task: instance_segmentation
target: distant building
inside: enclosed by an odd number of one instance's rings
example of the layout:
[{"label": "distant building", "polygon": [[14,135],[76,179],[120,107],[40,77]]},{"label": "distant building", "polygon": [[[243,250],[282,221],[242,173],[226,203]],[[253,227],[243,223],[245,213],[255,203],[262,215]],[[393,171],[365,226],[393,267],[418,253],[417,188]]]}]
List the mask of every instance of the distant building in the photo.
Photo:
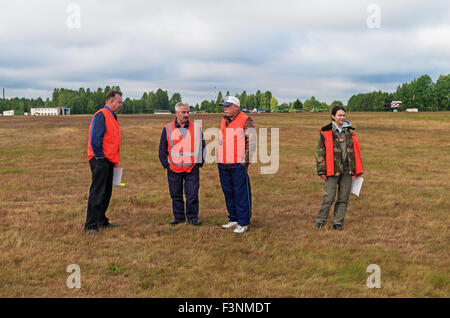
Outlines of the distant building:
[{"label": "distant building", "polygon": [[55,116],[70,115],[70,109],[67,105],[63,107],[32,107],[31,110],[31,116]]},{"label": "distant building", "polygon": [[155,109],[154,114],[170,114],[172,113],[168,110],[156,110]]},{"label": "distant building", "polygon": [[6,110],[8,111],[3,111],[3,116],[14,116],[14,110]]}]

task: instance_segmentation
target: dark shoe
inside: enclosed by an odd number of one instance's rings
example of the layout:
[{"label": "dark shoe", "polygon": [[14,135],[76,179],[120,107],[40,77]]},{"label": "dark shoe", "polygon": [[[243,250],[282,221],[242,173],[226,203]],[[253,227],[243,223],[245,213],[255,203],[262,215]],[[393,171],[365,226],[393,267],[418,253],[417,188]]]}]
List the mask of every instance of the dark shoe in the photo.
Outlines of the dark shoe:
[{"label": "dark shoe", "polygon": [[99,228],[113,228],[118,226],[117,224],[111,223],[108,222],[108,223],[100,225],[99,224]]},{"label": "dark shoe", "polygon": [[343,230],[343,225],[339,224],[334,224],[333,227],[333,229],[341,231]]},{"label": "dark shoe", "polygon": [[202,224],[198,219],[191,219],[193,220],[189,220],[189,223],[193,225],[198,226]]},{"label": "dark shoe", "polygon": [[86,229],[84,230],[86,234],[93,235],[97,235],[102,233],[97,229]]},{"label": "dark shoe", "polygon": [[315,227],[316,225],[316,228],[322,228],[323,227],[325,223],[316,223]]},{"label": "dark shoe", "polygon": [[173,221],[168,224],[175,226],[173,225],[175,225],[183,223],[185,223],[185,220],[173,220]]}]

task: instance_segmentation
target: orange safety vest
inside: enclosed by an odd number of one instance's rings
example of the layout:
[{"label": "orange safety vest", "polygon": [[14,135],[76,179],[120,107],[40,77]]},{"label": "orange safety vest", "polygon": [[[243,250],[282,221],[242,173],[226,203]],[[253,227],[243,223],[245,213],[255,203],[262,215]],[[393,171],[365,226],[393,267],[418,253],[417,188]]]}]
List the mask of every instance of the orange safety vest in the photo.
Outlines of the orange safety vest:
[{"label": "orange safety vest", "polygon": [[[198,161],[198,155],[200,151],[201,143],[201,132],[199,126],[191,121],[189,121],[189,128],[184,138],[179,129],[175,126],[175,121],[174,121],[165,125],[168,148],[168,162],[171,170],[177,173],[186,172],[190,172]],[[186,128],[179,128],[184,129]]]},{"label": "orange safety vest", "polygon": [[219,163],[229,164],[233,164],[242,163],[244,159],[245,153],[245,134],[244,129],[245,123],[249,117],[243,113],[241,111],[228,126],[226,124],[227,122],[225,118],[223,118],[221,123],[219,135],[218,146],[218,159]]},{"label": "orange safety vest", "polygon": [[[327,178],[329,176],[334,176],[334,154],[333,137],[332,130],[327,130],[325,131],[320,131],[325,138],[325,143],[326,153],[325,157],[326,161]],[[358,175],[363,173],[361,157],[359,142],[354,133],[352,136],[354,152],[355,162],[355,168],[354,175]]]},{"label": "orange safety vest", "polygon": [[102,108],[94,114],[92,118],[89,130],[90,132],[87,153],[87,157],[88,161],[94,157],[94,153],[91,146],[92,130],[93,121],[95,116],[100,112],[102,112],[104,116],[106,129],[103,141],[103,149],[104,155],[109,161],[113,163],[118,164],[120,160],[120,154],[121,134],[119,124],[117,120],[114,117],[110,110],[106,108]]}]

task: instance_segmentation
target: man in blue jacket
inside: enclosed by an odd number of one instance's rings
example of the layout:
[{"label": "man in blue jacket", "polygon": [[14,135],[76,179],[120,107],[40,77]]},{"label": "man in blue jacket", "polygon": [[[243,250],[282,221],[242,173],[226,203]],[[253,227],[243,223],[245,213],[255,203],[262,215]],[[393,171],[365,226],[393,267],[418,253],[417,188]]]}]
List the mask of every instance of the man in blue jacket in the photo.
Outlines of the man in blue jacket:
[{"label": "man in blue jacket", "polygon": [[87,153],[87,158],[89,162],[92,174],[92,182],[89,193],[86,222],[85,225],[85,232],[89,234],[99,234],[99,227],[112,227],[116,225],[109,223],[109,219],[105,215],[107,209],[109,204],[112,192],[113,168],[118,165],[120,158],[120,148],[121,138],[120,129],[116,113],[122,108],[122,92],[111,91],[106,94],[106,105],[94,114],[92,119],[89,132],[90,132]]},{"label": "man in blue jacket", "polygon": [[[170,194],[172,201],[172,210],[174,218],[170,224],[175,225],[186,222],[186,217],[188,222],[197,226],[202,224],[198,219],[199,207],[198,191],[199,189],[199,168],[203,166],[204,160],[203,156],[204,152],[205,144],[200,126],[189,120],[189,106],[185,103],[180,102],[175,105],[176,115],[175,120],[167,124],[163,129],[161,136],[159,148],[159,156],[161,164],[167,171]],[[183,197],[183,187],[186,198],[186,209]]]}]

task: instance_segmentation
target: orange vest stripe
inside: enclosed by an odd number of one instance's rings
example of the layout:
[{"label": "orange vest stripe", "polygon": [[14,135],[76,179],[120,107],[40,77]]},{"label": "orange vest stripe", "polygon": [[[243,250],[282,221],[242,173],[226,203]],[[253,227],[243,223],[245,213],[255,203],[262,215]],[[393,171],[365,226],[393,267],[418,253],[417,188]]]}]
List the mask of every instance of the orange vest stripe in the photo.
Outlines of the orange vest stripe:
[{"label": "orange vest stripe", "polygon": [[105,156],[109,161],[113,163],[118,164],[120,160],[120,152],[121,134],[119,124],[110,111],[106,108],[102,108],[96,112],[92,118],[89,130],[90,134],[88,143],[87,156],[88,161],[94,157],[94,153],[91,144],[91,140],[92,136],[91,134],[93,126],[94,118],[98,113],[102,112],[104,116],[106,129],[103,141],[103,151]]},{"label": "orange vest stripe", "polygon": [[326,159],[326,164],[327,176],[334,176],[334,152],[332,131],[330,130],[328,131],[322,131],[323,136],[324,134],[325,140],[325,145],[326,151],[325,155]]},{"label": "orange vest stripe", "polygon": [[364,173],[363,171],[361,158],[360,147],[358,139],[354,135],[352,136],[354,148],[355,164],[355,175],[358,175]]}]

